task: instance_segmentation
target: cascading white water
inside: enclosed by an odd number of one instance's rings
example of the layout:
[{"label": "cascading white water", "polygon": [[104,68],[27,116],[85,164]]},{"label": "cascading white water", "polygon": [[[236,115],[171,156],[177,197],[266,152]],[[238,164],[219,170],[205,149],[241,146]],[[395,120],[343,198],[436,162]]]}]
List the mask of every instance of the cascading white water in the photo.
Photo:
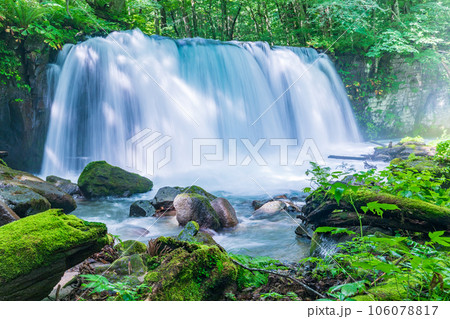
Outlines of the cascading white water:
[{"label": "cascading white water", "polygon": [[[77,45],[66,45],[54,65],[49,68],[50,90],[54,92],[50,123],[41,175],[53,174],[63,176],[79,174],[87,163],[96,160],[103,160],[127,169],[127,140],[147,128],[171,137],[172,157],[170,164],[155,173],[156,178],[184,174],[192,171],[192,142],[193,138],[248,139],[254,144],[261,138],[290,138],[300,140],[311,137],[321,150],[340,143],[359,141],[359,134],[345,90],[337,73],[327,56],[308,48],[271,47],[266,43],[221,42],[196,38],[180,40],[145,35],[138,30],[123,32],[115,32],[104,38],[93,38]],[[214,169],[209,178],[221,179],[215,175],[227,175]]]}]

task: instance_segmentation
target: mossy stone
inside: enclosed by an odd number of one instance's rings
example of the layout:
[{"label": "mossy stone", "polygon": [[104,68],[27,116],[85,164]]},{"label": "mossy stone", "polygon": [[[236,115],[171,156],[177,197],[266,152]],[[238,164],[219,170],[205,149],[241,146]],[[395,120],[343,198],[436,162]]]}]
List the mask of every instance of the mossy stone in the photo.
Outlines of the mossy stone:
[{"label": "mossy stone", "polygon": [[114,248],[118,251],[121,256],[128,256],[136,254],[145,253],[147,249],[146,245],[144,243],[134,240],[128,240],[117,244]]},{"label": "mossy stone", "polygon": [[238,270],[226,253],[222,252],[217,246],[209,246],[179,241],[172,238],[162,237],[157,240],[163,245],[172,249],[163,256],[162,255],[161,263],[157,268],[149,272],[145,277],[145,281],[152,286],[152,292],[149,297],[152,300],[171,300],[175,301],[188,300],[192,301],[209,300],[218,300],[228,286],[235,284]]},{"label": "mossy stone", "polygon": [[90,163],[85,167],[78,180],[78,186],[85,197],[90,198],[109,196],[126,197],[134,194],[147,192],[151,190],[154,184],[148,179],[137,174],[128,172],[118,167],[113,166],[104,161],[97,161]]},{"label": "mossy stone", "polygon": [[216,196],[208,192],[199,186],[193,185],[189,187],[176,187],[174,188],[178,189],[181,193],[194,194],[200,195],[205,197],[210,201],[211,201],[217,198]]},{"label": "mossy stone", "polygon": [[65,215],[61,210],[50,210],[45,212],[24,218],[0,227],[0,300],[39,300],[48,295],[66,270],[82,261],[109,243],[106,226],[101,223],[86,222],[72,215]]},{"label": "mossy stone", "polygon": [[195,241],[195,240],[194,236],[197,235],[198,231],[199,231],[199,227],[198,223],[194,221],[189,221],[184,228],[180,233],[177,238],[178,240],[185,241]]},{"label": "mossy stone", "polygon": [[369,289],[366,294],[353,297],[351,298],[358,301],[399,301],[404,300],[407,296],[407,292],[404,286],[407,283],[398,283],[395,279],[391,279],[386,282]]}]

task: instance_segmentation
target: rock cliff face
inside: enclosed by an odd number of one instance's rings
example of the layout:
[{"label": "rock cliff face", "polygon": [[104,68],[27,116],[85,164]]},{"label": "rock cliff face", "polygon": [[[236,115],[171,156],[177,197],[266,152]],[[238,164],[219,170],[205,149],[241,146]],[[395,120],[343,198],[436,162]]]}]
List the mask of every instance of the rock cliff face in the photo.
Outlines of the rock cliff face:
[{"label": "rock cliff face", "polygon": [[353,106],[360,126],[366,138],[384,138],[399,137],[407,135],[439,135],[444,128],[450,129],[450,79],[445,66],[439,65],[432,67],[416,62],[409,62],[408,58],[388,56],[381,59],[378,63],[361,55],[337,53],[333,58],[337,68],[342,77]]},{"label": "rock cliff face", "polygon": [[46,106],[47,92],[47,83],[46,70],[49,59],[49,49],[47,45],[38,39],[27,39],[24,43],[10,45],[21,65],[18,73],[22,79],[20,86],[13,80],[2,79],[2,84],[0,88],[0,150],[8,151],[9,155],[5,160],[12,168],[36,172],[40,170],[49,118],[49,110]]}]

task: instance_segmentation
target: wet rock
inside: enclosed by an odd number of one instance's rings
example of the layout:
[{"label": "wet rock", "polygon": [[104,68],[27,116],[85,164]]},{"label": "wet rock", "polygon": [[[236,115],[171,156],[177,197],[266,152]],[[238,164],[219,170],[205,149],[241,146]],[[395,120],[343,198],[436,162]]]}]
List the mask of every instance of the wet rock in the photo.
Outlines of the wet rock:
[{"label": "wet rock", "polygon": [[[76,202],[70,195],[62,191],[53,185],[35,176],[28,173],[19,171],[0,165],[0,188],[18,187],[20,188],[19,193],[22,193],[23,196],[26,191],[22,188],[26,188],[30,191],[26,192],[33,198],[38,198],[39,195],[45,198],[52,208],[59,208],[63,209],[65,213],[69,213],[76,209]],[[32,211],[33,214],[47,209],[50,207],[43,207]],[[21,215],[17,212],[16,212],[19,216]]]},{"label": "wet rock", "polygon": [[139,193],[144,193],[150,191],[154,184],[148,179],[137,174],[128,172],[118,167],[113,166],[104,161],[98,161],[96,162],[91,162],[85,167],[78,180],[78,185],[83,195],[88,198],[92,198],[108,196],[127,197]]},{"label": "wet rock", "polygon": [[46,297],[60,280],[66,270],[76,265],[109,243],[105,224],[86,222],[72,215],[66,215],[59,210],[50,210],[39,214],[27,217],[0,227],[0,249],[1,253],[0,264],[0,300],[41,300]]},{"label": "wet rock", "polygon": [[47,210],[51,208],[49,201],[44,197],[26,187],[13,185],[8,185],[6,186],[0,187],[0,199],[11,209],[20,217],[24,217],[42,212]]},{"label": "wet rock", "polygon": [[71,182],[70,180],[61,178],[53,175],[51,175],[46,177],[46,181],[52,184],[62,191],[72,196],[75,195],[81,195],[81,192],[77,184]]},{"label": "wet rock", "polygon": [[280,216],[280,214],[284,214],[286,211],[287,206],[284,202],[280,201],[270,201],[258,209],[252,214],[252,218],[255,219],[263,219],[277,217],[283,217],[285,216]]},{"label": "wet rock", "polygon": [[118,228],[117,231],[124,235],[126,235],[128,237],[136,238],[140,237],[144,237],[150,234],[150,233],[146,228],[138,226],[132,225],[125,225]]},{"label": "wet rock", "polygon": [[206,197],[200,195],[184,193],[184,194],[177,195],[174,201],[174,206],[177,212],[176,218],[178,222],[181,226],[185,226],[189,221],[196,221],[201,228],[209,228],[217,230],[221,227],[219,218],[216,212],[211,205],[209,201]]},{"label": "wet rock", "polygon": [[173,202],[176,196],[180,194],[181,193],[179,189],[172,187],[167,186],[159,189],[155,196],[153,200],[153,204],[157,205],[166,202]]},{"label": "wet rock", "polygon": [[253,206],[254,210],[256,210],[262,207],[262,206],[272,200],[253,200],[252,203],[252,208]]},{"label": "wet rock", "polygon": [[181,193],[179,189],[172,187],[169,186],[160,188],[152,201],[152,203],[156,210],[155,217],[166,216],[176,216],[176,210],[174,209],[173,202],[176,196]]},{"label": "wet rock", "polygon": [[177,238],[178,240],[185,241],[195,241],[195,237],[199,231],[199,227],[198,223],[194,221],[189,221],[184,228],[180,233]]},{"label": "wet rock", "polygon": [[219,218],[220,223],[222,227],[227,228],[236,227],[234,226],[238,225],[238,221],[235,210],[234,209],[230,202],[224,198],[217,198],[212,201],[211,200],[211,205],[216,212]]},{"label": "wet rock", "polygon": [[6,205],[3,201],[0,201],[0,226],[7,224],[20,219],[20,217],[16,214],[15,214],[13,210]]},{"label": "wet rock", "polygon": [[155,213],[155,209],[151,202],[147,200],[141,200],[134,202],[130,207],[130,217],[140,217],[153,216]]}]

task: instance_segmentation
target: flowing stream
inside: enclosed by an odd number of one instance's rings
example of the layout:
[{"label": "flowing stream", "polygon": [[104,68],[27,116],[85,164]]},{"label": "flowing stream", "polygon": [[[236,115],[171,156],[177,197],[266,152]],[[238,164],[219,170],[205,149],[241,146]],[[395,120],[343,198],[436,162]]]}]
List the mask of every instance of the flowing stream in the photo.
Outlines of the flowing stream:
[{"label": "flowing stream", "polygon": [[[275,195],[279,192],[299,191],[306,183],[305,171],[309,160],[326,159],[329,153],[356,154],[368,148],[361,140],[344,87],[332,63],[327,56],[309,48],[273,47],[261,42],[222,42],[197,38],[178,40],[145,35],[138,30],[123,32],[115,32],[104,38],[96,37],[76,45],[66,45],[55,63],[49,66],[49,91],[52,98],[51,116],[41,175],[56,175],[76,179],[86,164],[96,160],[105,160],[111,164],[148,176],[155,182],[155,190],[163,186],[186,186],[197,184],[212,192],[220,192],[235,205],[241,223],[237,228],[216,234],[214,238],[227,249],[252,255],[269,255],[286,260],[298,259],[307,253],[309,245],[307,241],[295,237],[294,230],[297,226],[289,216],[276,222],[251,220],[251,200]],[[173,235],[181,231],[173,218],[127,218],[129,205],[137,198],[152,199],[154,192],[131,198],[80,203],[74,214],[86,219],[105,222],[112,233],[120,234],[124,239],[136,237],[140,227],[150,227],[149,233],[140,238],[144,241],[159,235]]]}]

